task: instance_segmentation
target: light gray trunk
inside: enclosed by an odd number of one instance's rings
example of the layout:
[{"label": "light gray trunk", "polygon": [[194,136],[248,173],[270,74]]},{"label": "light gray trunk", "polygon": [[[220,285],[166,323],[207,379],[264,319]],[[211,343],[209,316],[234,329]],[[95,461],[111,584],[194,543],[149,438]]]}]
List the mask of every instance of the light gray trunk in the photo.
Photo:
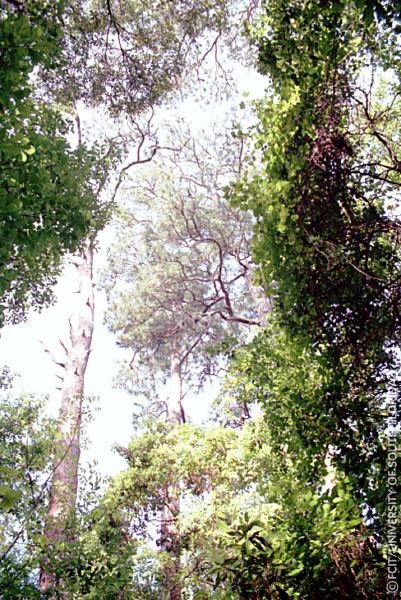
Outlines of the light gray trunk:
[{"label": "light gray trunk", "polygon": [[170,383],[170,392],[167,407],[167,423],[178,424],[183,423],[185,420],[184,412],[182,404],[182,384],[181,363],[181,359],[179,353],[176,349],[173,343],[171,354]]},{"label": "light gray trunk", "polygon": [[[180,511],[180,498],[179,481],[175,484],[166,485],[164,489],[164,498],[165,502],[162,509],[160,533],[160,547],[169,555],[169,563],[165,569],[165,582],[169,600],[181,600],[181,589],[179,572],[180,570],[180,533],[177,525],[177,521]],[[167,422],[173,425],[179,425],[185,422],[185,415],[182,404],[182,384],[181,363],[179,354],[173,342],[171,357],[170,393],[167,408]]]},{"label": "light gray trunk", "polygon": [[255,283],[255,279],[254,274],[255,267],[253,265],[249,265],[245,275],[245,278],[249,292],[253,301],[255,304],[259,319],[260,326],[266,326],[267,322],[267,317],[271,309],[271,303],[269,298],[266,294],[262,286]]},{"label": "light gray trunk", "polygon": [[[88,241],[82,254],[75,256],[73,261],[77,269],[79,278],[79,304],[76,322],[70,321],[70,348],[67,353],[64,378],[62,382],[61,401],[58,424],[54,470],[52,477],[47,520],[44,534],[50,549],[58,542],[69,539],[64,528],[69,515],[74,513],[76,503],[78,483],[78,472],[80,453],[80,438],[85,374],[90,353],[94,324],[93,256],[93,243]],[[40,576],[40,589],[43,593],[57,585],[56,577],[46,565],[42,569]]]}]

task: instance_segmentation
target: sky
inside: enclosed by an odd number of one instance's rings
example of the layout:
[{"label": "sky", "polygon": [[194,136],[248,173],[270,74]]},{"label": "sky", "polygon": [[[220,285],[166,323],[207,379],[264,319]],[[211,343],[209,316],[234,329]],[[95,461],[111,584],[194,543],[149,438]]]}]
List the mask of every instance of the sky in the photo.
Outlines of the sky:
[{"label": "sky", "polygon": [[[0,347],[1,363],[20,375],[13,386],[16,393],[28,393],[48,397],[47,408],[50,415],[57,416],[60,401],[59,380],[56,376],[62,374],[61,368],[56,365],[45,348],[49,349],[54,359],[62,361],[64,354],[60,340],[68,347],[68,318],[72,314],[78,286],[75,268],[68,264],[55,290],[58,300],[55,305],[38,313],[31,312],[25,323],[4,327],[0,333]],[[132,423],[133,399],[127,392],[114,388],[113,379],[117,372],[117,362],[121,357],[130,358],[117,348],[114,337],[103,323],[103,316],[106,306],[104,293],[95,288],[95,327],[91,353],[85,379],[85,395],[98,398],[92,406],[96,408],[93,420],[88,426],[87,437],[90,443],[82,452],[82,464],[97,461],[97,469],[104,475],[114,475],[126,466],[125,461],[111,449],[114,443],[127,444],[133,432]],[[208,385],[198,397],[188,396],[185,400],[185,411],[193,420],[200,421],[206,418],[208,406],[216,395],[217,385]],[[239,67],[236,75],[240,84],[238,106],[244,92],[249,92],[251,98],[261,96],[266,85],[266,80],[245,68]],[[181,105],[181,114],[187,119],[191,119],[194,128],[205,127],[210,119],[211,107],[202,110],[195,100],[188,99]],[[105,263],[107,246],[113,242],[113,228],[109,227],[99,235],[99,250],[95,258],[95,274]]]},{"label": "sky", "polygon": [[[62,375],[62,369],[55,364],[46,349],[50,350],[54,359],[62,361],[65,355],[59,339],[67,346],[69,342],[68,327],[68,318],[72,313],[78,287],[75,267],[71,265],[66,268],[55,290],[58,298],[57,304],[38,313],[31,313],[28,317],[27,322],[3,328],[0,337],[0,351],[3,363],[20,375],[13,386],[16,392],[31,393],[40,396],[48,396],[47,409],[52,416],[57,416],[60,401],[59,380],[57,375]],[[85,394],[99,398],[92,406],[98,408],[94,415],[95,419],[89,426],[87,434],[91,441],[90,447],[83,452],[82,462],[98,460],[101,472],[113,474],[124,467],[124,463],[110,448],[114,442],[127,443],[132,433],[131,421],[132,401],[128,394],[113,388],[113,380],[119,355],[113,336],[102,323],[105,304],[104,294],[96,290],[95,311],[95,324],[92,348],[85,380]],[[95,263],[103,262],[106,242],[101,242],[99,255],[95,259]],[[104,235],[100,238],[107,239],[110,235]]]},{"label": "sky", "polygon": [[[0,336],[0,352],[2,363],[10,367],[12,371],[19,375],[15,382],[14,389],[15,393],[29,393],[41,397],[48,397],[46,405],[48,414],[57,417],[60,400],[59,380],[57,375],[62,375],[63,370],[55,364],[54,359],[61,362],[65,356],[60,340],[68,347],[69,342],[68,327],[68,319],[73,313],[73,308],[76,297],[77,283],[75,268],[71,264],[65,270],[55,290],[58,300],[56,304],[38,313],[30,312],[27,322],[3,327]],[[103,292],[95,288],[95,324],[91,353],[85,378],[85,395],[94,399],[90,401],[93,411],[93,420],[88,424],[86,436],[90,444],[81,452],[82,464],[96,461],[98,470],[104,475],[114,475],[126,467],[126,463],[111,447],[116,443],[122,445],[127,444],[133,433],[132,418],[134,399],[129,393],[114,387],[113,379],[117,372],[117,362],[129,358],[129,353],[116,347],[114,336],[103,323],[103,315],[106,308],[106,300]],[[217,393],[217,386],[207,385],[204,391],[197,396],[192,395],[185,398],[185,409],[191,419],[200,422],[206,418],[208,406]],[[109,230],[100,235],[100,247],[95,259],[95,270],[98,271],[105,261],[106,249],[112,238],[112,232]]]}]

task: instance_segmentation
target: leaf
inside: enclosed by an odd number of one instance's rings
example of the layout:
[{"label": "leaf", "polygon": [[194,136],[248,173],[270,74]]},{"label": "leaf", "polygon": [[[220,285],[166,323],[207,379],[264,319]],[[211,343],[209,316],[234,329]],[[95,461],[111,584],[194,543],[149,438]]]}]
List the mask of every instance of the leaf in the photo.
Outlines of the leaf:
[{"label": "leaf", "polygon": [[21,492],[13,490],[11,487],[4,485],[0,484],[0,509],[6,511],[10,510],[13,506],[17,503],[21,496]]},{"label": "leaf", "polygon": [[302,572],[304,570],[304,566],[303,565],[294,569],[290,572],[288,574],[290,577],[295,576]]},{"label": "leaf", "polygon": [[0,474],[4,474],[12,477],[16,477],[20,476],[20,471],[14,468],[13,468],[6,466],[1,466],[0,464]]}]

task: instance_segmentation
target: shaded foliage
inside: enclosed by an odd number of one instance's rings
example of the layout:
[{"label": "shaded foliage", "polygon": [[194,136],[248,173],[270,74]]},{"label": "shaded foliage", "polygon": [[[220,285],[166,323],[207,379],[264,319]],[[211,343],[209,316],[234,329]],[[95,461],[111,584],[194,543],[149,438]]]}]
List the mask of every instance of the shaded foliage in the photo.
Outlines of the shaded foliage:
[{"label": "shaded foliage", "polygon": [[47,2],[31,2],[19,13],[2,7],[0,17],[0,162],[0,325],[6,321],[15,322],[23,319],[30,304],[40,309],[52,299],[50,288],[58,275],[63,255],[78,249],[83,239],[104,225],[105,217],[98,203],[95,184],[107,177],[108,163],[104,161],[99,175],[99,164],[95,168],[96,150],[89,151],[82,147],[74,151],[65,138],[71,130],[71,123],[55,109],[35,99],[32,86],[33,72],[39,65],[48,72],[60,66],[61,14],[63,5],[53,9]]},{"label": "shaded foliage", "polygon": [[0,587],[1,597],[9,599],[26,598],[39,598],[35,572],[38,565],[39,542],[43,526],[47,493],[52,463],[52,452],[54,440],[55,422],[44,415],[44,402],[31,396],[17,396],[12,389],[13,377],[7,368],[2,370],[2,396],[0,402],[0,538]]}]

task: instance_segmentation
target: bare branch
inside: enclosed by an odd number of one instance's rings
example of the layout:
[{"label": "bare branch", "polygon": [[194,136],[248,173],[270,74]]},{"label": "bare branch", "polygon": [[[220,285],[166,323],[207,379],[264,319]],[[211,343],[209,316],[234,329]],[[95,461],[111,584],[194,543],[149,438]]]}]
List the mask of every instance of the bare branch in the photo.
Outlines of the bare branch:
[{"label": "bare branch", "polygon": [[64,370],[66,367],[66,363],[60,361],[56,359],[50,350],[45,344],[42,340],[40,340],[40,344],[42,345],[45,352],[49,355],[51,359],[56,365],[62,367]]}]

